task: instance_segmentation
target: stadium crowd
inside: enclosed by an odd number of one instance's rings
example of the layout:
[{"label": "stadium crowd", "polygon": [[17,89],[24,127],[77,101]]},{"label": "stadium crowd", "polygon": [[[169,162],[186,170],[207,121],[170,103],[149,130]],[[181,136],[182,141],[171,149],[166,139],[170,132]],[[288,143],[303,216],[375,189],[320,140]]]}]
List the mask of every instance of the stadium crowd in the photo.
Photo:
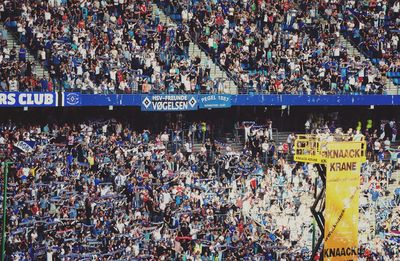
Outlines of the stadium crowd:
[{"label": "stadium crowd", "polygon": [[171,12],[177,14],[182,23],[188,26],[190,31],[198,41],[216,61],[235,75],[242,92],[293,93],[305,94],[360,93],[382,93],[385,83],[378,69],[357,57],[350,55],[340,39],[340,32],[344,24],[342,15],[347,11],[344,1],[217,1],[167,1],[161,1],[167,8],[167,13]]},{"label": "stadium crowd", "polygon": [[[320,188],[321,184],[316,170],[312,164],[291,163],[290,157],[294,134],[290,134],[285,145],[275,145],[269,132],[270,122],[264,127],[247,122],[242,125],[247,129],[247,141],[242,150],[236,150],[225,144],[212,140],[206,123],[192,124],[187,138],[176,139],[181,132],[181,126],[167,126],[164,131],[152,133],[148,130],[136,131],[131,126],[112,120],[108,121],[89,121],[76,124],[57,124],[18,126],[11,121],[0,126],[0,142],[8,157],[14,161],[9,173],[7,220],[7,260],[129,260],[139,258],[145,260],[234,260],[242,259],[263,260],[306,260],[310,258],[312,217],[309,208],[313,200],[315,185]],[[399,258],[400,186],[397,191],[397,197],[393,198],[393,194],[385,195],[391,172],[398,168],[397,155],[393,165],[382,160],[371,160],[362,167],[362,210],[375,218],[363,220],[359,229],[364,229],[360,242],[360,258],[375,258],[384,256],[394,260]],[[194,151],[193,140],[204,144],[199,150]],[[359,133],[351,132],[355,140]],[[398,154],[396,149],[385,149]],[[371,230],[368,224],[372,224],[375,229]],[[179,141],[177,146],[173,146],[174,141]]]},{"label": "stadium crowd", "polygon": [[336,6],[344,22],[342,29],[367,56],[372,58],[374,63],[384,72],[392,71],[397,73],[400,69],[400,51],[399,38],[400,12],[400,1],[396,0],[391,0],[387,1],[337,1]]},{"label": "stadium crowd", "polygon": [[[295,0],[263,1],[227,1],[181,0],[135,1],[131,0],[111,1],[73,1],[56,0],[39,2],[31,0],[6,0],[0,4],[0,17],[8,29],[17,34],[19,39],[49,71],[51,79],[42,79],[40,75],[32,78],[22,71],[15,78],[1,77],[0,81],[4,91],[23,81],[19,90],[50,91],[54,90],[79,91],[86,93],[133,93],[137,92],[174,93],[198,93],[223,92],[225,82],[210,77],[210,67],[202,68],[199,57],[189,59],[188,52],[191,39],[201,46],[214,61],[227,71],[237,84],[240,92],[314,94],[380,94],[385,92],[386,77],[382,77],[382,73],[399,72],[399,1],[394,0],[354,1],[299,1]],[[368,57],[372,58],[374,65],[351,54],[341,39],[341,33],[346,36]],[[176,21],[178,26],[160,23],[160,10],[153,8],[156,4],[168,15]],[[0,66],[0,75],[5,74],[7,67]],[[11,51],[3,47],[4,57]]]},{"label": "stadium crowd", "polygon": [[[159,14],[150,1],[116,1],[112,3],[108,1],[34,1],[30,0],[22,1],[11,0],[1,3],[0,12],[1,18],[7,28],[18,35],[19,41],[27,46],[33,54],[49,71],[50,79],[35,78],[43,83],[38,85],[30,84],[29,88],[38,91],[50,91],[54,90],[75,91],[98,94],[147,92],[160,93],[193,93],[221,91],[221,83],[210,78],[209,68],[202,68],[198,57],[190,59],[188,55],[189,42],[189,36],[184,29],[161,23]],[[10,79],[3,76],[0,80],[9,86]],[[3,46],[3,52],[11,52]]]},{"label": "stadium crowd", "polygon": [[34,69],[33,64],[26,59],[26,50],[23,46],[20,51],[13,47],[10,51],[7,47],[7,40],[2,40],[0,36],[0,89],[4,91],[6,90],[11,91],[23,91],[28,90],[33,91],[35,86],[39,85],[38,79],[34,77],[33,72]]}]

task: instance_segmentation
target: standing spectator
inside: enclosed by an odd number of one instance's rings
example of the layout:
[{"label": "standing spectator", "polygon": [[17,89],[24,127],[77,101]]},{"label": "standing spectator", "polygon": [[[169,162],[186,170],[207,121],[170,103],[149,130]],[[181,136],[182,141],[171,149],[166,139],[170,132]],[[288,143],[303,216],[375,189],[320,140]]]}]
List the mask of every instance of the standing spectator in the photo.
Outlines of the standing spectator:
[{"label": "standing spectator", "polygon": [[295,135],[294,133],[290,133],[287,138],[287,141],[286,142],[288,146],[289,152],[290,153],[292,152],[295,139]]},{"label": "standing spectator", "polygon": [[43,92],[47,92],[48,90],[48,83],[49,83],[47,79],[46,80],[46,76],[43,76],[41,80],[40,79],[41,91]]},{"label": "standing spectator", "polygon": [[306,134],[309,134],[310,133],[311,125],[311,121],[312,120],[308,119],[305,124],[305,130]]},{"label": "standing spectator", "polygon": [[26,50],[24,45],[22,44],[19,50],[19,61],[22,62],[26,62],[27,54],[27,50]]}]

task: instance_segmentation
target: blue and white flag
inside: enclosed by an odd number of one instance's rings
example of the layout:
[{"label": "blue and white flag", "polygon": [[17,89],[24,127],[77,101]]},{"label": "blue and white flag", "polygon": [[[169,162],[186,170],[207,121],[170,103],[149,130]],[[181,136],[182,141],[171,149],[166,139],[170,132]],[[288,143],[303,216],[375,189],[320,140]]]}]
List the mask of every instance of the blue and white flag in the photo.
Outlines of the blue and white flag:
[{"label": "blue and white flag", "polygon": [[18,142],[14,144],[14,146],[24,152],[33,152],[35,148],[36,144],[36,142],[32,141],[18,141]]}]

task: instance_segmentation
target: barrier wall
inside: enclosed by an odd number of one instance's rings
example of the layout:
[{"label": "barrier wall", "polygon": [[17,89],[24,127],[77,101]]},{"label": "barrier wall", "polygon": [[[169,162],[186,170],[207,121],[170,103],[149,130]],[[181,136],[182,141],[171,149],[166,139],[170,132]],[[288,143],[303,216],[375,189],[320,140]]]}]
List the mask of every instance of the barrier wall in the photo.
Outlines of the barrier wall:
[{"label": "barrier wall", "polygon": [[82,106],[135,106],[139,107],[144,111],[185,111],[209,108],[228,108],[232,106],[339,106],[367,106],[371,105],[384,106],[396,106],[400,105],[400,95],[293,95],[249,95],[201,94],[197,95],[185,94],[162,94],[158,95],[152,94],[121,94],[99,95],[75,93],[62,93],[62,96],[55,93],[32,93],[6,92],[0,94],[0,107],[22,107],[26,106],[31,107]]},{"label": "barrier wall", "polygon": [[[288,106],[348,106],[363,105],[367,106],[372,105],[384,105],[389,106],[400,105],[400,95],[327,95],[323,96],[315,95],[228,95],[224,94],[196,95],[153,95],[149,94],[123,95],[90,95],[71,93],[65,93],[63,101],[63,106],[106,106],[110,105],[117,106],[140,106],[143,111],[178,111],[193,110],[205,108],[228,108],[232,106],[280,106],[284,105]],[[79,101],[69,102],[71,96],[76,96]]]}]

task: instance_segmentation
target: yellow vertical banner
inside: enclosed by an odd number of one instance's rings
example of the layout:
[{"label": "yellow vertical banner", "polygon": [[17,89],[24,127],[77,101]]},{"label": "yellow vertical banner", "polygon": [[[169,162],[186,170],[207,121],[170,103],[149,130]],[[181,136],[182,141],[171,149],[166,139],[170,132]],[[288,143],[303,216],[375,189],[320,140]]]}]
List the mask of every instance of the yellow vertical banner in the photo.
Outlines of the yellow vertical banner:
[{"label": "yellow vertical banner", "polygon": [[327,152],[326,175],[326,201],[324,214],[325,220],[324,243],[324,248],[323,252],[324,260],[357,260],[358,256],[358,238],[359,198],[360,180],[361,162],[364,161],[361,150],[351,143],[343,142],[337,143],[333,142],[328,144]]}]

